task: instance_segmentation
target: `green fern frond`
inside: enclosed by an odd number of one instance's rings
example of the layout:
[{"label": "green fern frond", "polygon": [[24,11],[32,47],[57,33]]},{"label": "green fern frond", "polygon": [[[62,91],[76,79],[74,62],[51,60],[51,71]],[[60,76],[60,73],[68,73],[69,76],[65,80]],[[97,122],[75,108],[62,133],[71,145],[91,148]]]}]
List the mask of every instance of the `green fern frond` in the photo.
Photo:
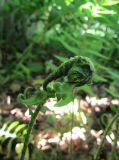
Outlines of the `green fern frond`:
[{"label": "green fern frond", "polygon": [[[20,122],[18,121],[10,121],[5,123],[4,123],[2,127],[0,129],[0,153],[2,154],[6,154],[5,156],[8,158],[10,158],[12,151],[12,147],[15,141],[16,140],[20,140],[21,142],[24,136],[24,134],[26,130],[26,124],[20,124]],[[6,147],[3,146],[5,145]]]}]

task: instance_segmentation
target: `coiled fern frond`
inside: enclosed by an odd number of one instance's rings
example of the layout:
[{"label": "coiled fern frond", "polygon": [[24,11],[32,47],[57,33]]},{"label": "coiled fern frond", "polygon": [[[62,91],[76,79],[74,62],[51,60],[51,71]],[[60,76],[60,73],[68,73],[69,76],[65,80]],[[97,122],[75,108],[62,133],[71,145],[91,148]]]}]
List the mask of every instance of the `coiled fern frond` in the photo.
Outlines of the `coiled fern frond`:
[{"label": "coiled fern frond", "polygon": [[[72,95],[70,95],[70,97],[61,92],[62,93],[57,93],[57,88],[61,88],[61,86],[59,85],[55,85],[53,89],[49,87],[47,87],[50,82],[59,78],[62,77],[66,79],[66,83],[62,83],[65,84],[64,86],[65,88],[67,84],[69,85],[66,87],[70,89],[69,91],[72,92],[73,87],[75,87],[83,85],[88,83],[91,81],[94,70],[94,67],[92,63],[87,57],[77,56],[73,58],[72,58],[66,62],[60,65],[57,70],[48,76],[45,80],[43,84],[43,88],[41,88],[37,91],[34,94],[34,95],[29,98],[27,98],[28,93],[29,93],[27,89],[24,94],[20,94],[18,98],[19,98],[20,102],[30,106],[33,104],[37,104],[37,108],[36,108],[35,112],[32,113],[32,111],[29,106],[29,108],[31,116],[31,120],[28,127],[27,134],[25,138],[24,144],[20,160],[24,160],[25,155],[27,147],[29,143],[29,140],[31,132],[37,116],[41,108],[48,98],[54,97],[56,96],[59,100],[63,100],[61,99],[65,98],[65,103],[69,102],[70,98],[71,100]],[[68,84],[69,82],[71,85]]]},{"label": "coiled fern frond", "polygon": [[48,84],[52,81],[62,77],[66,77],[67,78],[67,82],[72,84],[76,86],[81,86],[85,84],[90,82],[92,78],[92,75],[94,71],[94,67],[92,63],[89,58],[80,56],[75,56],[77,57],[74,57],[60,65],[57,70],[48,76],[45,80],[43,84],[43,89],[46,90]]}]

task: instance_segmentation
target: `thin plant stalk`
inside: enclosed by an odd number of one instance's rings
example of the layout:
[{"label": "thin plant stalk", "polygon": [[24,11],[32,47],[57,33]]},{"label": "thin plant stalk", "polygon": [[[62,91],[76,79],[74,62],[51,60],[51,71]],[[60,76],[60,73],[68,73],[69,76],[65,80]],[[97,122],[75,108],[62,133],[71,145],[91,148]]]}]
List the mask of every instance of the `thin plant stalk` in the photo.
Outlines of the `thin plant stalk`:
[{"label": "thin plant stalk", "polygon": [[30,135],[35,122],[38,114],[41,107],[42,106],[37,106],[36,110],[35,111],[31,117],[31,121],[30,121],[28,126],[27,135],[25,137],[24,143],[21,156],[20,159],[20,160],[24,160],[26,151],[28,146]]},{"label": "thin plant stalk", "polygon": [[110,122],[107,127],[105,131],[100,145],[95,156],[94,160],[99,160],[99,156],[101,152],[103,145],[105,141],[106,136],[110,130],[113,124],[119,117],[119,113],[117,113]]}]

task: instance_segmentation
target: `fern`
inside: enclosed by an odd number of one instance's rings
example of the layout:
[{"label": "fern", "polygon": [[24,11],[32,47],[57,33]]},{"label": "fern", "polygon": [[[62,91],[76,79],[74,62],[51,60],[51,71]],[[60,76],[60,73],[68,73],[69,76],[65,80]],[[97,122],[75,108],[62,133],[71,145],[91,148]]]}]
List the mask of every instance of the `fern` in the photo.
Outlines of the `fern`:
[{"label": "fern", "polygon": [[63,63],[58,67],[56,71],[50,74],[45,80],[43,84],[43,89],[46,90],[48,84],[52,81],[62,77],[67,77],[67,82],[70,83],[75,84],[75,86],[81,86],[87,83],[90,83],[94,70],[95,70],[93,65],[91,61],[86,57],[78,56],[76,56],[67,61]]},{"label": "fern", "polygon": [[[52,73],[45,79],[43,83],[42,88],[38,89],[34,94],[34,95],[29,98],[28,96],[27,98],[28,93],[27,95],[29,89],[24,90],[24,94],[19,94],[18,98],[20,102],[29,106],[29,110],[31,115],[31,120],[28,127],[27,134],[25,138],[24,144],[20,160],[24,160],[25,156],[25,155],[29,141],[30,135],[35,122],[37,116],[40,110],[48,98],[55,97],[55,93],[58,99],[63,99],[65,96],[65,100],[64,103],[67,103],[72,96],[71,94],[70,97],[61,93],[57,93],[57,88],[55,92],[55,88],[60,87],[59,85],[55,85],[54,89],[48,87],[49,83],[62,77],[62,78],[66,78],[66,82],[64,79],[64,82],[65,88],[68,83],[68,88],[71,88],[71,93],[73,90],[73,88],[87,84],[89,84],[92,79],[93,74],[95,70],[93,65],[91,61],[87,57],[77,56],[76,56],[61,64],[57,69],[57,70]],[[32,113],[30,106],[32,106],[34,104],[36,104],[36,100],[38,104],[36,109],[34,113]],[[62,102],[60,102],[60,106]]]},{"label": "fern", "polygon": [[[26,125],[24,124],[20,124],[20,122],[18,121],[9,122],[11,121],[4,123],[0,130],[0,152],[1,154],[5,154],[6,158],[9,158],[13,155],[11,155],[14,142],[16,143],[16,141],[19,142],[17,141],[22,141],[23,138],[26,133]],[[5,144],[5,148],[4,146]]]}]

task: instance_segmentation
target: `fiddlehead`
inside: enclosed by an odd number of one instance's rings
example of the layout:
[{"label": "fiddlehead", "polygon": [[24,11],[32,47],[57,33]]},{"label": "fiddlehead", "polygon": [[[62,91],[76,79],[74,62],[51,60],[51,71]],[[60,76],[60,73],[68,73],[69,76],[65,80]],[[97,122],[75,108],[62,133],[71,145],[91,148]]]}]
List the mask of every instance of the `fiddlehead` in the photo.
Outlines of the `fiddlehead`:
[{"label": "fiddlehead", "polygon": [[81,57],[77,56],[73,58],[72,58],[68,61],[60,65],[56,71],[49,75],[46,79],[43,84],[43,89],[46,90],[47,86],[50,82],[59,78],[64,77],[66,76],[67,78],[67,82],[68,82],[76,86],[80,86],[90,82],[92,77],[92,75],[94,71],[94,67],[92,63],[89,59],[90,58],[79,56]]},{"label": "fiddlehead", "polygon": [[92,75],[94,71],[94,67],[90,60],[88,58],[80,56],[79,58],[78,56],[73,58],[72,58],[68,61],[60,65],[56,71],[48,76],[44,82],[43,85],[43,90],[40,90],[35,93],[30,99],[26,99],[27,93],[26,91],[25,93],[25,97],[24,95],[20,95],[19,98],[21,102],[31,106],[31,105],[36,104],[38,105],[34,113],[31,112],[32,117],[28,127],[27,135],[26,135],[24,144],[21,157],[20,160],[24,160],[26,149],[28,145],[29,141],[30,134],[31,132],[37,116],[41,107],[48,98],[53,97],[55,96],[55,92],[57,94],[54,89],[47,87],[50,82],[57,79],[61,77],[66,77],[68,83],[69,83],[75,86],[80,86],[90,82]]}]

